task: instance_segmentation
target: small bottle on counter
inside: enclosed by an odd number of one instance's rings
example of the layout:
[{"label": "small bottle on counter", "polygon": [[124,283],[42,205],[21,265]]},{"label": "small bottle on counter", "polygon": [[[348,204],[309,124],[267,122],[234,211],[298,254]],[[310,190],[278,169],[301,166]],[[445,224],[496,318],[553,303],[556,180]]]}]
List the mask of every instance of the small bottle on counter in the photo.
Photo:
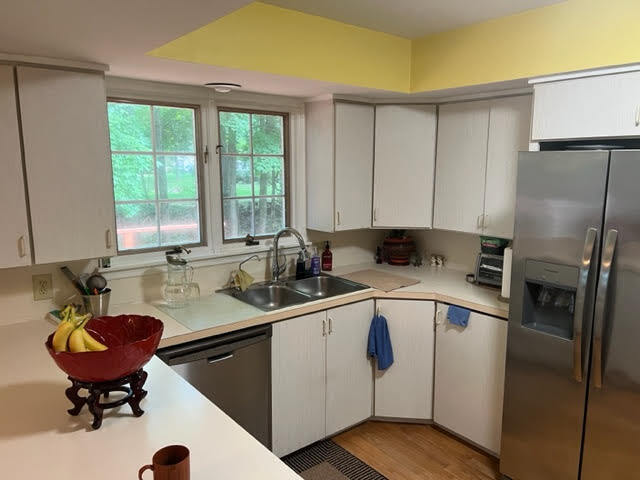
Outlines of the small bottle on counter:
[{"label": "small bottle on counter", "polygon": [[320,273],[321,265],[320,258],[317,247],[314,247],[311,259],[311,274],[314,276],[318,276]]},{"label": "small bottle on counter", "polygon": [[330,249],[330,246],[329,241],[326,241],[325,246],[325,248],[322,254],[322,270],[325,271],[331,271],[332,269],[332,253]]}]

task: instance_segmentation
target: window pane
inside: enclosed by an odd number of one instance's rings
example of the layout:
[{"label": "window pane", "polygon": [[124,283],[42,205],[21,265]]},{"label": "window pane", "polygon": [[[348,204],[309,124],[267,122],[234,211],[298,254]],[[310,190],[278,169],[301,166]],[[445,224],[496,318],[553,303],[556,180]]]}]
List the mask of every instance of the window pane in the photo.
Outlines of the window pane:
[{"label": "window pane", "polygon": [[252,114],[253,154],[283,154],[283,117],[278,115],[258,114]]},{"label": "window pane", "polygon": [[222,156],[222,185],[223,197],[243,197],[252,195],[251,184],[251,161],[250,157],[227,156]]},{"label": "window pane", "polygon": [[172,245],[197,243],[200,241],[199,218],[197,202],[176,202],[160,203],[160,214],[161,245]]},{"label": "window pane", "polygon": [[195,145],[194,110],[190,108],[184,108],[160,106],[154,106],[154,115],[156,151],[161,152],[174,152],[195,153]]},{"label": "window pane", "polygon": [[242,238],[249,234],[253,234],[252,229],[252,199],[237,199],[235,200],[224,200],[223,205],[224,229],[224,236],[226,239],[237,238]]},{"label": "window pane", "polygon": [[116,205],[118,247],[119,250],[124,250],[146,248],[150,248],[158,246],[158,237],[156,213],[156,207],[154,203],[137,203],[135,204],[120,204]]},{"label": "window pane", "polygon": [[272,197],[266,198],[255,199],[255,235],[272,235],[285,226],[285,218],[284,197]]},{"label": "window pane", "polygon": [[225,112],[223,111],[219,113],[220,131],[220,141],[222,145],[222,153],[232,153],[247,154],[251,153],[251,147],[250,126],[249,122],[250,114],[233,112]]},{"label": "window pane", "polygon": [[155,199],[155,181],[153,165],[153,155],[148,155],[113,154],[112,158],[114,193],[115,201],[150,200]]},{"label": "window pane", "polygon": [[196,161],[195,156],[185,155],[181,156],[157,156],[157,163],[158,187],[158,194],[160,199],[196,199],[198,196]]},{"label": "window pane", "polygon": [[254,196],[265,195],[284,195],[284,162],[283,157],[254,157]]},{"label": "window pane", "polygon": [[150,106],[115,102],[108,102],[108,112],[109,128],[111,148],[114,151],[141,151],[146,152],[152,150],[151,131],[151,125]]}]

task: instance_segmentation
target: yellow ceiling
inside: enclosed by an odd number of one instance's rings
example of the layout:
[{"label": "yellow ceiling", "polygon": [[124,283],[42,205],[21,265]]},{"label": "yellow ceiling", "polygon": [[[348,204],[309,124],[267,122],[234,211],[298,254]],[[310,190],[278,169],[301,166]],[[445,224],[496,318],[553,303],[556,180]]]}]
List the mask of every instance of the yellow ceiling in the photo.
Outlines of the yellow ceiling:
[{"label": "yellow ceiling", "polygon": [[636,24],[640,14],[640,2],[636,0],[567,0],[569,1],[412,40],[258,2],[249,5],[149,52],[149,55],[177,60],[333,82],[405,93],[412,93],[508,80],[640,61],[640,30]]}]

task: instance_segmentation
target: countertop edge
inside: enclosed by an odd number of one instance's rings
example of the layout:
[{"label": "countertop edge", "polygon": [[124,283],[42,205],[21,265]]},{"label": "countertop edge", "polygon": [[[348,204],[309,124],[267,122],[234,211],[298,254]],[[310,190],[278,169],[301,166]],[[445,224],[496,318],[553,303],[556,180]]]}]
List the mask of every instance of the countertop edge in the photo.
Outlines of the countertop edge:
[{"label": "countertop edge", "polygon": [[239,330],[289,319],[304,315],[370,299],[396,299],[434,301],[438,302],[458,305],[478,312],[496,317],[504,320],[508,320],[508,307],[506,303],[504,309],[486,305],[435,292],[385,291],[369,288],[369,289],[354,293],[317,301],[272,312],[266,312],[262,315],[235,322],[165,338],[160,343],[159,348],[169,347]]}]

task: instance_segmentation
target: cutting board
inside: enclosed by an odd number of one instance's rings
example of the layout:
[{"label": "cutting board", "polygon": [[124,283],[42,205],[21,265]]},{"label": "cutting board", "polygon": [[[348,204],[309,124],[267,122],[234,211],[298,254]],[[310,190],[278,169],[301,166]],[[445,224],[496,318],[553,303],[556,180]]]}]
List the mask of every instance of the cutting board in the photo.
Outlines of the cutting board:
[{"label": "cutting board", "polygon": [[420,282],[419,280],[372,269],[368,269],[341,275],[341,277],[360,283],[367,285],[374,288],[388,292],[400,288],[416,284]]}]

